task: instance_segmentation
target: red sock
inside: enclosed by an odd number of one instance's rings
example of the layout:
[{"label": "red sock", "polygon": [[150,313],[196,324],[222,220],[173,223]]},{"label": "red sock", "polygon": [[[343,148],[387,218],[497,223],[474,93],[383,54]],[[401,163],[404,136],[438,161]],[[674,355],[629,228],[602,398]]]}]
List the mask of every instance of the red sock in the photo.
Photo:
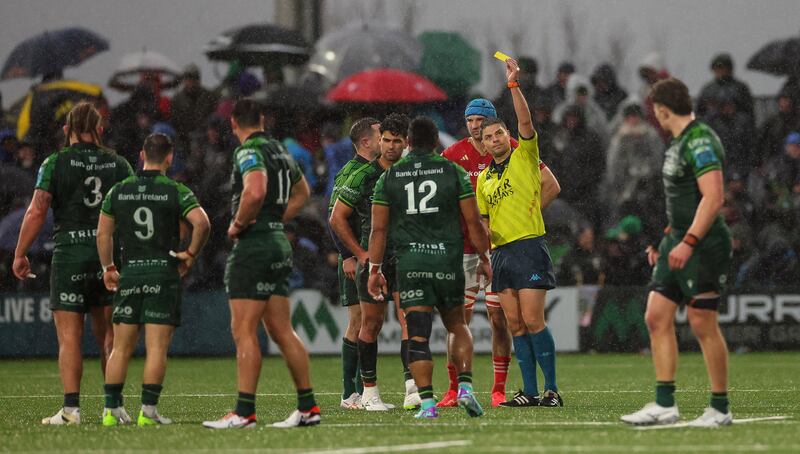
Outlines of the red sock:
[{"label": "red sock", "polygon": [[492,392],[505,392],[505,388],[509,366],[511,359],[510,357],[505,357],[495,356],[493,358],[494,378],[494,382]]},{"label": "red sock", "polygon": [[449,390],[456,392],[458,391],[458,378],[457,371],[454,365],[450,363],[447,364],[450,384]]}]

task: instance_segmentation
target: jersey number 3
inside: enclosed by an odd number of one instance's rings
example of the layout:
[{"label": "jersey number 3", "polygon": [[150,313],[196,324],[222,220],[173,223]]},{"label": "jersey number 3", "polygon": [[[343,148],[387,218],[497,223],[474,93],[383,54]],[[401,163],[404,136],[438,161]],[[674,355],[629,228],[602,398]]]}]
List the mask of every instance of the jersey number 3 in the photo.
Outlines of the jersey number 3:
[{"label": "jersey number 3", "polygon": [[102,181],[99,177],[95,176],[90,176],[85,179],[84,184],[90,192],[87,196],[83,198],[83,201],[86,206],[91,208],[97,206],[101,202],[103,198],[103,194],[101,192]]},{"label": "jersey number 3", "polygon": [[[419,185],[415,192],[414,183],[416,182],[409,182],[405,187],[407,194],[407,199],[408,207],[405,214],[413,215],[418,214],[435,213],[439,211],[439,207],[429,207],[428,203],[435,195],[437,191],[437,185],[435,181],[431,180],[424,180]],[[417,208],[416,199],[415,197],[416,193],[423,194],[425,195],[419,200],[419,208]]]}]

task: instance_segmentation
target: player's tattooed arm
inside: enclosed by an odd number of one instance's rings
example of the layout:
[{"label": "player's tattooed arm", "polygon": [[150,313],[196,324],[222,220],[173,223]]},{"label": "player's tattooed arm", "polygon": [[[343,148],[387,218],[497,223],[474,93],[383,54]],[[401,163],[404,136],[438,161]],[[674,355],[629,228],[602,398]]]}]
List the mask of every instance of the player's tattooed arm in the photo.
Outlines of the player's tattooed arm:
[{"label": "player's tattooed arm", "polygon": [[242,191],[240,203],[237,213],[234,216],[228,230],[228,236],[232,239],[237,238],[240,233],[250,225],[254,223],[260,211],[266,196],[267,180],[266,172],[262,169],[249,171],[244,177],[244,187]]},{"label": "player's tattooed arm", "polygon": [[15,252],[14,261],[12,266],[14,274],[18,279],[24,279],[32,276],[29,262],[26,256],[28,250],[38,236],[46,220],[47,214],[52,201],[52,195],[48,192],[40,189],[36,189],[30,204],[24,216]]},{"label": "player's tattooed arm", "polygon": [[283,217],[283,222],[287,222],[295,218],[310,196],[310,188],[304,176],[292,186],[292,187],[285,211]]},{"label": "player's tattooed arm", "polygon": [[355,210],[338,198],[335,203],[329,219],[330,226],[339,239],[344,245],[357,259],[364,267],[369,257],[366,251],[360,245],[348,222],[349,217],[355,215]]}]

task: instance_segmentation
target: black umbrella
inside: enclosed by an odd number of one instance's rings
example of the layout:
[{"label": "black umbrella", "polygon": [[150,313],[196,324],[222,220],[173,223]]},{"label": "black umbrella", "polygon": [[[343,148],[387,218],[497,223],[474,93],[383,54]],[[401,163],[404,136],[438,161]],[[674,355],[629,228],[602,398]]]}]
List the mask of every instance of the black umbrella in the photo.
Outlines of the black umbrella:
[{"label": "black umbrella", "polygon": [[237,60],[247,66],[280,66],[286,64],[297,65],[305,63],[309,58],[309,47],[302,35],[298,32],[270,24],[254,24],[226,31],[212,40],[205,48],[205,54],[212,60],[228,61]]},{"label": "black umbrella", "polygon": [[781,76],[785,75],[794,76],[800,75],[800,38],[790,38],[788,39],[774,41],[764,46],[750,58],[747,67],[752,70],[764,72],[770,74]]},{"label": "black umbrella", "polygon": [[109,49],[108,41],[91,31],[81,28],[74,27],[43,33],[24,41],[16,46],[6,61],[0,73],[0,79],[29,78],[61,72],[66,66],[76,66],[96,54]]}]

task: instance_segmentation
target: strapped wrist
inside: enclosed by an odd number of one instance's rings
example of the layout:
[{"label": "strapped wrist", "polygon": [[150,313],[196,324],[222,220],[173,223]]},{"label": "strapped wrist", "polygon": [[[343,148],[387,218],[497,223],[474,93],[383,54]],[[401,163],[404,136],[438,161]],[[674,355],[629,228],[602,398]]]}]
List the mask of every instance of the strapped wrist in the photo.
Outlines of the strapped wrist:
[{"label": "strapped wrist", "polygon": [[519,82],[515,80],[516,81],[511,81],[507,83],[507,88],[511,89],[520,87],[520,86]]},{"label": "strapped wrist", "polygon": [[369,273],[372,274],[382,274],[382,264],[377,264],[370,262],[369,263]]},{"label": "strapped wrist", "polygon": [[114,263],[112,263],[109,265],[101,267],[103,268],[103,272],[105,273],[117,271],[117,269]]},{"label": "strapped wrist", "polygon": [[695,235],[690,233],[686,233],[682,240],[682,242],[686,244],[692,248],[696,247],[700,240],[700,238],[699,237]]}]

